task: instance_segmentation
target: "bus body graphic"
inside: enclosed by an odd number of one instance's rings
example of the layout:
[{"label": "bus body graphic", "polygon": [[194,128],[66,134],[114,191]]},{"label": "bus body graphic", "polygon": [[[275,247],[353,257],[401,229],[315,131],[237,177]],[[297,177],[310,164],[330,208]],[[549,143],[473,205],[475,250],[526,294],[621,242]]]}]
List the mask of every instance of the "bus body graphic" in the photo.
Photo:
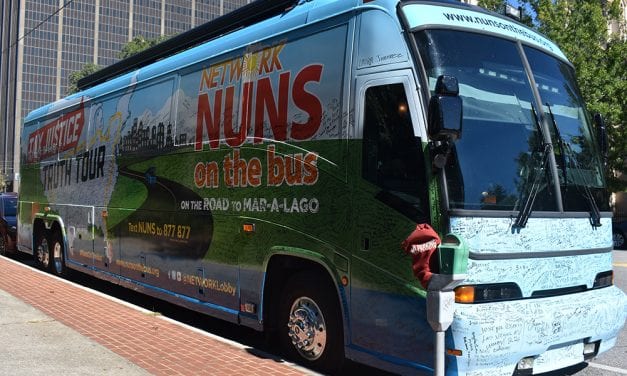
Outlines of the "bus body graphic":
[{"label": "bus body graphic", "polygon": [[[446,375],[512,375],[523,358],[532,359],[534,373],[571,366],[612,347],[625,321],[626,296],[611,283],[611,222],[596,139],[575,82],[572,66],[553,42],[512,20],[470,6],[428,2],[317,0],[287,7],[283,11],[88,88],[30,113],[23,121],[18,243],[21,251],[33,254],[41,267],[60,274],[69,267],[229,321],[276,334],[287,354],[314,368],[330,371],[345,357],[404,375],[434,371],[434,334],[427,320],[427,292],[413,275],[411,258],[400,245],[419,223],[429,223],[443,237],[454,234],[468,250],[467,270],[459,288],[475,291],[471,301],[455,301],[452,325],[446,332]],[[429,130],[429,105],[441,76],[455,77],[463,109],[458,140],[444,140]],[[600,226],[594,224],[592,203],[600,208]],[[531,204],[530,214],[521,219],[525,203]],[[51,252],[57,242],[63,253]]]}]

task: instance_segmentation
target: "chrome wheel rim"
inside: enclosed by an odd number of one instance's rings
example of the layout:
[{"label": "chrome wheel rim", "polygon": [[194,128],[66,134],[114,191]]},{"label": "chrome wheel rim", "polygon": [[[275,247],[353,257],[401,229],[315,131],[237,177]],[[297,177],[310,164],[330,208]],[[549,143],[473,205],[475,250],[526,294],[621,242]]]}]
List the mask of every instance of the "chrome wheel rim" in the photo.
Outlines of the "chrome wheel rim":
[{"label": "chrome wheel rim", "polygon": [[623,235],[619,233],[614,233],[613,236],[613,243],[615,248],[621,247],[624,246],[625,239]]},{"label": "chrome wheel rim", "polygon": [[300,355],[309,361],[313,361],[319,358],[324,352],[327,341],[327,329],[324,317],[318,305],[311,299],[307,297],[301,297],[296,299],[291,308],[288,325],[289,330],[288,334],[293,344]]},{"label": "chrome wheel rim", "polygon": [[59,243],[58,241],[54,243],[53,248],[53,256],[55,271],[60,274],[63,270],[63,260],[61,246],[60,241]]}]

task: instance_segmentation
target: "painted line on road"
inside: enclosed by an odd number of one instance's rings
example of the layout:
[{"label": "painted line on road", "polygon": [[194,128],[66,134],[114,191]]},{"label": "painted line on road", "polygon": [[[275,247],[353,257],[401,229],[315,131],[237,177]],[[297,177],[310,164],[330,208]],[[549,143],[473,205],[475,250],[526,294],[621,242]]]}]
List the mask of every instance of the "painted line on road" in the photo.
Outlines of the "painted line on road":
[{"label": "painted line on road", "polygon": [[587,364],[591,367],[592,367],[617,373],[627,375],[627,370],[623,369],[600,364],[590,362],[590,363]]},{"label": "painted line on road", "polygon": [[627,263],[613,263],[613,266],[618,267],[627,267]]}]

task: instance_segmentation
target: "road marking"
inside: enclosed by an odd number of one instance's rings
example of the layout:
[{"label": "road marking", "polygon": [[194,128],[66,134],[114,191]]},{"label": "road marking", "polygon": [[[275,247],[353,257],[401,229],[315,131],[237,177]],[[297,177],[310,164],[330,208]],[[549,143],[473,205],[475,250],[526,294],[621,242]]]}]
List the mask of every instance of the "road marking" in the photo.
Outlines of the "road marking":
[{"label": "road marking", "polygon": [[618,267],[627,267],[627,263],[613,263],[613,266]]},{"label": "road marking", "polygon": [[617,373],[627,375],[627,370],[619,368],[604,365],[591,362],[587,364],[591,367],[592,367]]}]

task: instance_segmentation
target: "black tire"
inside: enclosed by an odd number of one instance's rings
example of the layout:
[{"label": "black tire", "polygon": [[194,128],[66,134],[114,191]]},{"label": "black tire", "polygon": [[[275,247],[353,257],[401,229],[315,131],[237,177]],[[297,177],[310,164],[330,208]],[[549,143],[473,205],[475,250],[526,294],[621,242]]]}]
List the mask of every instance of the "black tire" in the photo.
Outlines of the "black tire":
[{"label": "black tire", "polygon": [[6,248],[7,247],[7,243],[5,235],[1,234],[0,235],[0,255],[5,256],[9,255],[8,254],[8,252]]},{"label": "black tire", "polygon": [[625,241],[625,236],[622,232],[618,231],[614,231],[613,234],[613,238],[614,248],[617,249],[625,249],[626,246]]},{"label": "black tire", "polygon": [[65,263],[64,245],[63,240],[61,234],[57,231],[55,231],[50,238],[50,254],[51,260],[50,265],[52,273],[58,276],[64,275],[67,273]]},{"label": "black tire", "polygon": [[340,370],[344,360],[343,331],[340,308],[335,288],[317,273],[305,272],[296,275],[289,279],[285,286],[280,303],[279,314],[279,338],[282,349],[287,357],[310,368],[314,368],[323,372],[334,373]]},{"label": "black tire", "polygon": [[34,257],[36,265],[39,268],[46,271],[50,271],[51,265],[51,252],[50,243],[47,232],[44,230],[39,230],[35,235],[35,242]]}]

